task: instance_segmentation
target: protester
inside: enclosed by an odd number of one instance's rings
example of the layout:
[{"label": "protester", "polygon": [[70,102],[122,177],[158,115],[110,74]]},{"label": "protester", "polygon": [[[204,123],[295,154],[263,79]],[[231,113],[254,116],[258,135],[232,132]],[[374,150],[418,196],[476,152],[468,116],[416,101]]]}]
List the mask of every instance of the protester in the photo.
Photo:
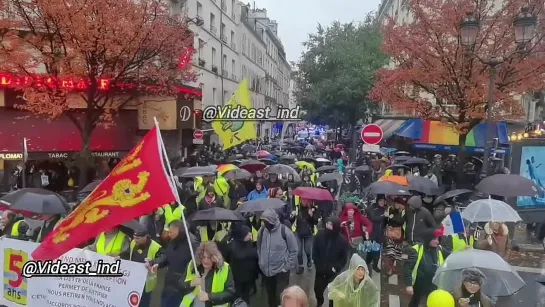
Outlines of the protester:
[{"label": "protester", "polygon": [[252,200],[263,199],[268,197],[268,193],[261,180],[257,180],[255,184],[255,189],[248,194],[247,198],[248,200]]},{"label": "protester", "polygon": [[493,252],[505,259],[508,259],[510,253],[511,247],[511,242],[509,238],[509,232],[508,227],[504,223],[498,222],[487,222],[484,227],[484,232],[485,234],[484,238],[478,240],[475,244],[477,249],[488,250]]},{"label": "protester", "polygon": [[431,282],[434,276],[438,267],[442,265],[449,253],[443,251],[439,245],[439,238],[443,235],[440,230],[429,229],[420,234],[423,241],[412,246],[408,255],[408,259],[405,264],[403,277],[406,287],[406,291],[411,297],[408,307],[418,307],[421,301],[425,301],[427,297],[437,287]]},{"label": "protester", "polygon": [[307,268],[312,268],[312,243],[313,237],[317,230],[316,226],[320,217],[319,213],[313,205],[311,200],[302,199],[299,206],[296,206],[295,211],[295,217],[293,222],[292,229],[296,236],[299,248],[297,257],[298,261],[297,274],[301,274],[304,272],[303,263],[303,254],[305,254],[307,259]]},{"label": "protester", "polygon": [[282,183],[278,178],[278,174],[274,173],[270,173],[268,174],[268,178],[264,183],[264,184],[267,189],[276,188],[282,187],[283,184]]},{"label": "protester", "polygon": [[186,234],[181,220],[174,220],[169,226],[169,236],[170,240],[164,254],[158,258],[145,262],[152,273],[156,272],[158,268],[168,268],[165,278],[163,293],[161,297],[162,307],[179,307],[183,297],[189,292],[188,288],[183,285],[179,280],[185,280],[188,265],[192,258],[187,237],[188,236],[195,251],[198,246],[198,242],[192,234]]},{"label": "protester", "polygon": [[252,241],[252,234],[250,228],[245,225],[240,225],[232,229],[232,238],[228,244],[225,255],[225,260],[230,264],[234,279],[236,292],[238,298],[242,298],[248,305],[250,302],[250,295],[255,289],[255,282],[259,274],[258,257],[257,250]]},{"label": "protester", "polygon": [[417,243],[422,242],[422,233],[426,232],[430,229],[435,229],[435,222],[431,213],[427,209],[422,206],[423,204],[421,196],[412,196],[407,203],[409,207],[405,216],[406,229],[405,230],[405,241],[412,245]]},{"label": "protester", "polygon": [[52,232],[60,223],[62,220],[61,215],[42,215],[39,220],[43,220],[43,223],[41,227],[36,228],[40,230],[35,238],[35,242],[40,243],[46,238],[48,234]]},{"label": "protester", "polygon": [[345,238],[341,233],[340,219],[331,216],[326,223],[326,228],[318,233],[314,239],[312,253],[316,271],[315,275],[314,290],[317,301],[317,306],[322,306],[324,302],[324,292],[328,284],[333,281],[336,276],[340,273],[345,266],[348,258],[349,245]]},{"label": "protester", "polygon": [[198,207],[201,210],[207,209],[215,207],[224,207],[224,204],[222,199],[217,196],[213,186],[208,186],[206,190],[206,194],[203,199],[199,202]]},{"label": "protester", "polygon": [[281,307],[309,307],[309,301],[308,297],[302,288],[298,286],[291,286],[283,291],[281,295]]},{"label": "protester", "polygon": [[350,258],[349,268],[334,279],[328,286],[328,293],[330,302],[330,306],[337,307],[352,307],[356,306],[361,307],[377,307],[380,301],[380,292],[379,290],[369,275],[369,271],[365,261],[358,255],[355,254]]},{"label": "protester", "polygon": [[482,285],[486,282],[486,278],[483,273],[479,270],[474,268],[468,268],[463,270],[461,274],[461,278],[462,282],[460,287],[456,288],[452,293],[456,303],[456,307],[472,307],[476,306],[483,307],[492,307],[493,305],[491,299],[483,293],[482,294],[481,289]]},{"label": "protester", "polygon": [[30,240],[28,239],[27,232],[29,227],[22,216],[18,216],[15,212],[9,210],[5,210],[2,214],[2,221],[1,219],[2,227],[2,236],[6,236],[8,238],[26,241]]},{"label": "protester", "polygon": [[228,263],[224,261],[223,257],[219,251],[215,242],[206,242],[201,244],[197,250],[195,255],[197,266],[198,274],[195,273],[192,261],[187,265],[187,270],[185,279],[186,287],[192,289],[190,293],[186,294],[183,298],[180,306],[185,307],[196,306],[210,307],[223,305],[227,305],[235,299],[235,286],[232,272]]},{"label": "protester", "polygon": [[352,248],[352,252],[356,252],[358,245],[368,238],[373,231],[373,227],[371,221],[366,217],[361,214],[356,206],[352,203],[346,203],[341,214],[340,218],[342,230],[343,235],[344,235]]},{"label": "protester", "polygon": [[405,221],[405,207],[401,198],[396,198],[393,205],[388,208],[387,213],[385,237],[384,253],[383,253],[385,265],[389,276],[396,273],[396,265],[401,262],[402,257],[404,234],[403,228]]},{"label": "protester", "polygon": [[[374,204],[367,208],[366,212],[367,216],[371,221],[373,225],[372,229],[373,229],[369,239],[382,245],[384,241],[386,220],[387,212],[385,205],[386,205],[386,200],[384,195],[378,195]],[[366,259],[368,266],[371,266],[374,271],[380,273],[380,269],[378,266],[380,260],[380,256],[381,251],[372,251],[367,253]]]},{"label": "protester", "polygon": [[86,247],[86,249],[96,252],[99,254],[106,255],[114,257],[118,256],[122,253],[128,251],[130,247],[130,238],[118,228],[114,228],[103,232],[95,239],[94,243]]},{"label": "protester", "polygon": [[[133,240],[131,241],[129,250],[122,252],[118,257],[122,259],[141,263],[145,263],[146,259],[151,260],[155,259],[162,254],[162,250],[161,245],[151,239],[146,229],[144,228],[135,231]],[[145,285],[144,290],[140,299],[139,307],[149,307],[151,302],[151,295],[157,284],[157,273],[149,273]]]},{"label": "protester", "polygon": [[259,229],[257,244],[257,249],[259,264],[263,277],[268,300],[268,307],[276,307],[280,304],[279,300],[280,294],[289,284],[290,270],[296,267],[296,259],[298,250],[298,246],[296,238],[292,231],[286,226],[280,223],[277,213],[271,209],[266,209],[262,214],[260,218],[265,225]]}]

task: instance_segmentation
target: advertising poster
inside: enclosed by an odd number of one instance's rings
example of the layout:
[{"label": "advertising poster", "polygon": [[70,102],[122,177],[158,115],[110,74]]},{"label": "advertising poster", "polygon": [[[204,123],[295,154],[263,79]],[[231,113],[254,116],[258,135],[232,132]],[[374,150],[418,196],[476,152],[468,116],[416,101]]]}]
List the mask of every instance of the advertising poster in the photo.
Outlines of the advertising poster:
[{"label": "advertising poster", "polygon": [[[31,259],[31,254],[38,245],[37,243],[4,238],[0,238],[0,263],[2,263],[3,291],[0,301],[0,305],[11,307],[27,306],[32,307],[89,307],[93,306],[112,307],[134,307],[138,306],[143,288],[147,277],[147,271],[142,263],[127,261],[121,261],[120,268],[124,275],[120,277],[74,277],[69,275],[54,277],[39,277],[25,278],[22,274],[23,265]],[[88,261],[95,263],[100,260],[107,262],[115,262],[114,258],[97,254],[93,252],[79,249],[73,249],[60,258],[64,263],[84,262]]]},{"label": "advertising poster", "polygon": [[[545,146],[522,146],[519,175],[532,180],[538,187],[545,188]],[[520,209],[524,209],[545,208],[545,195],[543,194],[530,197],[517,197],[517,207]]]}]

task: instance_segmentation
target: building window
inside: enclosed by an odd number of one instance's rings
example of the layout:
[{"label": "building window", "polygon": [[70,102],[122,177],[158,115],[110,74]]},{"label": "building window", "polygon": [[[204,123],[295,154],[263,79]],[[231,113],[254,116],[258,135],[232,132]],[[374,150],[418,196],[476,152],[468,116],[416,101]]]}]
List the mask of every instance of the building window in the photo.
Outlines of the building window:
[{"label": "building window", "polygon": [[216,24],[215,15],[212,13],[210,13],[210,32],[211,30],[212,34],[217,35],[217,30],[215,26]]},{"label": "building window", "polygon": [[244,64],[242,67],[242,78],[246,78],[247,74],[246,67]]},{"label": "building window", "polygon": [[203,55],[201,54],[204,47],[205,43],[203,40],[199,39],[198,40],[198,54],[200,59]]},{"label": "building window", "polygon": [[233,31],[231,31],[230,36],[231,45],[234,45],[235,43],[235,32]]},{"label": "building window", "polygon": [[225,91],[223,93],[223,104],[227,103],[229,101],[230,97],[229,98],[228,93],[229,92]]},{"label": "building window", "polygon": [[212,57],[211,62],[212,66],[216,66],[216,49],[212,47]]},{"label": "building window", "polygon": [[201,15],[202,17],[202,12],[203,8],[202,4],[199,2],[197,2],[197,16],[202,18]]},{"label": "building window", "polygon": [[246,54],[246,34],[243,34],[242,43],[242,53],[245,54]]},{"label": "building window", "polygon": [[236,63],[235,59],[232,59],[232,79],[236,80]]},{"label": "building window", "polygon": [[212,90],[212,98],[213,102],[212,100],[214,106],[218,105],[217,104],[216,96],[217,94],[217,90],[218,89],[214,88]]},{"label": "building window", "polygon": [[226,70],[227,64],[227,55],[224,54],[223,56],[222,63],[222,69]]},{"label": "building window", "polygon": [[222,41],[226,43],[227,37],[226,39],[225,33],[225,29],[226,27],[224,23],[221,23],[220,30],[220,37]]}]

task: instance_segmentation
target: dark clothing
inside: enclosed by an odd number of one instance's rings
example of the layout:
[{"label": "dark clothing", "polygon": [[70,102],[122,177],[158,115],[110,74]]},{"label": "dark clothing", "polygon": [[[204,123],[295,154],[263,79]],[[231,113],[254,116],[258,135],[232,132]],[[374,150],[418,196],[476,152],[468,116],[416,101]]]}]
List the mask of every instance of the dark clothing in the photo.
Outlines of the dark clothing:
[{"label": "dark clothing", "polygon": [[255,282],[259,273],[257,250],[252,241],[244,241],[236,239],[232,239],[227,245],[225,253],[225,261],[229,263],[236,283]]},{"label": "dark clothing", "polygon": [[229,209],[234,210],[237,208],[237,204],[240,199],[244,197],[248,194],[248,192],[243,184],[236,184],[230,181],[229,182],[230,187],[229,192],[229,197],[231,201],[230,207],[232,208]]},{"label": "dark clothing", "polygon": [[367,208],[366,212],[369,220],[373,223],[373,231],[370,236],[370,240],[376,241],[378,243],[383,243],[384,239],[384,234],[386,222],[385,217],[386,207],[381,207],[376,203],[371,206]]},{"label": "dark clothing", "polygon": [[198,209],[201,210],[210,209],[208,208],[217,207],[222,208],[224,207],[224,203],[221,197],[220,196],[216,196],[213,202],[211,203],[206,202],[206,197],[201,200],[198,205]]},{"label": "dark clothing", "polygon": [[430,293],[438,288],[432,283],[433,275],[431,278],[428,276],[426,277],[417,277],[416,281],[413,287],[414,292],[408,305],[408,307],[419,307],[421,301],[425,302],[427,298]]},{"label": "dark clothing", "polygon": [[273,276],[268,277],[263,274],[263,280],[265,288],[267,295],[268,307],[276,307],[280,306],[280,296],[283,291],[287,288],[289,284],[290,272],[281,272]]},{"label": "dark clothing", "polygon": [[41,243],[53,230],[62,217],[58,216],[55,216],[52,220],[48,221],[44,221],[40,231],[37,236],[36,241],[37,243]]},{"label": "dark clothing", "polygon": [[336,274],[333,273],[329,274],[320,274],[316,273],[314,286],[314,290],[317,302],[317,307],[322,307],[325,301],[324,297],[324,293],[329,283],[330,283],[335,279],[336,275]]},{"label": "dark clothing", "polygon": [[282,182],[279,180],[278,179],[274,181],[274,182],[269,179],[267,179],[263,184],[267,190],[273,188],[281,188],[282,186]]},{"label": "dark clothing", "polygon": [[[158,264],[159,268],[168,267],[168,270],[165,277],[165,285],[163,291],[163,295],[169,297],[173,296],[180,297],[180,302],[182,297],[190,291],[185,285],[184,282],[187,271],[187,267],[192,258],[191,255],[189,245],[185,234],[181,233],[178,237],[170,242],[165,251],[161,256],[151,261],[151,265]],[[198,242],[190,234],[193,248],[195,251],[198,246]]]},{"label": "dark clothing", "polygon": [[6,236],[8,238],[26,241],[30,240],[29,239],[28,235],[27,237],[27,232],[29,229],[29,227],[27,223],[23,221],[18,224],[18,231],[19,235],[17,236],[12,236],[12,229],[14,224],[19,221],[23,220],[23,218],[17,218],[13,220],[9,222],[8,222],[2,230],[2,236]]},{"label": "dark clothing", "polygon": [[425,208],[422,207],[418,209],[414,209],[410,208],[405,216],[406,226],[405,240],[409,242],[422,242],[422,233],[430,229],[435,229],[436,226],[432,214]]},{"label": "dark clothing", "polygon": [[[212,293],[212,285],[214,277],[214,272],[210,271],[205,277],[204,282],[204,287],[203,291],[209,294],[209,300],[205,302],[205,307],[212,307],[217,305],[221,305],[231,303],[235,298],[235,284],[233,278],[233,274],[230,266],[227,280],[224,286],[224,291],[217,293]],[[197,267],[201,277],[204,275],[204,269],[202,266]],[[190,283],[186,283],[185,287],[187,287],[192,291],[195,287],[190,287]]]},{"label": "dark clothing", "polygon": [[330,230],[326,229],[319,232],[314,239],[312,254],[317,274],[328,274],[333,273],[336,275],[342,271],[346,264],[348,257],[348,253],[349,245],[344,236],[340,234],[340,224],[339,220],[335,218],[331,218],[330,221],[334,220],[337,222],[333,222],[334,230]]},{"label": "dark clothing", "polygon": [[296,227],[296,233],[298,237],[308,237],[312,236],[314,232],[314,228],[317,224],[319,219],[319,211],[315,208],[312,217],[309,213],[310,208],[299,205],[298,213],[295,219]]}]

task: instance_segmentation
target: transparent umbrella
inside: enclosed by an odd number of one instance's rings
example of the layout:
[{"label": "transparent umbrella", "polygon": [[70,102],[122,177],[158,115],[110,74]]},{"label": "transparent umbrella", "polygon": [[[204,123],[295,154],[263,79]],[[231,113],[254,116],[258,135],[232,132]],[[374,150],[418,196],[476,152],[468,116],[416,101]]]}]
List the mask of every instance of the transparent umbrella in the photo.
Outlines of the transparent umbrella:
[{"label": "transparent umbrella", "polygon": [[508,204],[502,201],[491,199],[480,199],[469,204],[462,212],[462,217],[466,219],[472,223],[477,222],[487,222],[491,221],[502,222],[517,222],[522,220],[516,211]]},{"label": "transparent umbrella", "polygon": [[448,291],[452,291],[456,288],[460,287],[462,282],[461,277],[462,271],[467,268],[475,268],[481,271],[487,279],[482,286],[482,292],[490,297],[509,296],[515,293],[525,286],[525,282],[511,266],[496,253],[488,251],[473,249],[466,250],[454,253],[447,257],[441,267],[437,269],[436,273],[433,279],[433,283],[439,287]]}]

